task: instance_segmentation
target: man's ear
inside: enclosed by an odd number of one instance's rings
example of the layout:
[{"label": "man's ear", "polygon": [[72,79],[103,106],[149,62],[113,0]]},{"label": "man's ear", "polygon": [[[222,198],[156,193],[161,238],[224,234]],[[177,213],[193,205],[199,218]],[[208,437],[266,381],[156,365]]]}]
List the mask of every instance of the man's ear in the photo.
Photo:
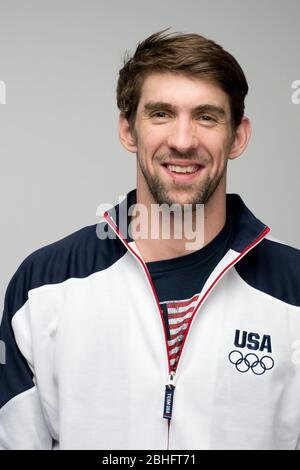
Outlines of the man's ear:
[{"label": "man's ear", "polygon": [[133,153],[137,153],[137,146],[136,137],[133,132],[131,132],[130,128],[129,123],[124,114],[120,112],[119,119],[119,139],[121,143],[128,151]]},{"label": "man's ear", "polygon": [[235,137],[233,143],[232,143],[230,152],[228,158],[230,159],[234,159],[241,155],[243,153],[247,146],[250,138],[252,129],[251,128],[251,123],[248,117],[245,116],[244,115],[240,124],[235,131]]}]

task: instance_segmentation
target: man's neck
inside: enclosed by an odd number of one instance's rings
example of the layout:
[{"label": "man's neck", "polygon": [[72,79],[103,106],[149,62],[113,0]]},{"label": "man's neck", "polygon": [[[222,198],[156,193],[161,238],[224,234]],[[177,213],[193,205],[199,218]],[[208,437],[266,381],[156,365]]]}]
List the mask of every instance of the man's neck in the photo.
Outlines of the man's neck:
[{"label": "man's neck", "polygon": [[[148,237],[144,238],[134,237],[136,245],[141,255],[145,262],[157,261],[175,258],[188,254],[200,249],[207,244],[217,236],[224,226],[226,221],[226,192],[220,187],[215,192],[210,199],[204,206],[204,211],[198,212],[198,216],[195,212],[187,218],[192,230],[186,236],[186,229],[181,231],[181,238],[175,236],[174,229],[174,217],[170,219],[173,221],[170,225],[170,236],[166,239],[161,220],[156,218],[151,211],[151,204],[155,204],[149,199],[147,202],[146,198],[141,196],[137,189],[137,203],[143,204],[147,210]],[[191,233],[194,234],[194,240],[191,239]],[[155,233],[155,237],[153,239],[153,233]]]}]

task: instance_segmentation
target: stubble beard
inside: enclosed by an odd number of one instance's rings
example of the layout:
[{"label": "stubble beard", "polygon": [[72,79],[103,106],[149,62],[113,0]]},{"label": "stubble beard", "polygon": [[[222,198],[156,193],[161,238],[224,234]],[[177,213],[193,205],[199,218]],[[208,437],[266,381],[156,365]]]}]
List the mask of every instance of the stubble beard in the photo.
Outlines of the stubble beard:
[{"label": "stubble beard", "polygon": [[[141,171],[151,194],[155,202],[160,205],[165,204],[171,207],[174,203],[183,210],[185,205],[179,203],[177,199],[171,197],[169,193],[170,192],[157,173],[152,176],[147,173],[146,169],[139,163]],[[196,211],[197,207],[197,204],[206,204],[210,199],[218,187],[227,169],[227,162],[222,172],[214,178],[208,176],[201,182],[201,186],[197,190],[184,204],[189,204],[189,206],[192,211]],[[176,185],[177,189],[184,190],[187,185]]]}]

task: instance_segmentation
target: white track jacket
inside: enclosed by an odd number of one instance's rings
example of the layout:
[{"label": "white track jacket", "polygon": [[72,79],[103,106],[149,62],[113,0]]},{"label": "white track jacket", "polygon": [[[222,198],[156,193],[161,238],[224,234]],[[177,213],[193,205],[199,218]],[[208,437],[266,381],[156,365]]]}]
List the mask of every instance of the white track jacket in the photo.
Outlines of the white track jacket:
[{"label": "white track jacket", "polygon": [[82,229],[33,253],[24,260],[10,281],[6,293],[0,333],[1,356],[0,375],[0,449],[7,449],[226,449],[300,449],[300,251],[270,237],[268,228],[251,213],[237,194],[227,194],[227,206],[232,212],[234,220],[234,238],[230,249],[212,272],[204,285],[185,337],[175,376],[171,374],[167,351],[167,337],[159,304],[147,268],[127,230],[128,218],[125,223],[120,213],[135,202],[136,193],[133,189],[123,201],[106,213],[102,222]]}]

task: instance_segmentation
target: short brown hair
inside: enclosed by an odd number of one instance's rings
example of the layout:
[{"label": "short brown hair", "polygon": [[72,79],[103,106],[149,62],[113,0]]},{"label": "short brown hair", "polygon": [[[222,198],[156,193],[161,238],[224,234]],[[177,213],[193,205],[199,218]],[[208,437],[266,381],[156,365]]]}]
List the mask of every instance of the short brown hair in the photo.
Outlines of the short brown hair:
[{"label": "short brown hair", "polygon": [[130,125],[131,130],[133,130],[143,82],[148,74],[155,72],[173,72],[206,79],[220,87],[228,95],[231,113],[232,126],[235,130],[241,122],[244,112],[244,100],[248,90],[248,85],[243,70],[235,58],[215,42],[197,34],[172,33],[164,34],[170,27],[151,35],[139,44],[133,56],[126,51],[122,68],[119,72],[119,77],[117,85],[117,104],[120,111],[124,114]]}]

